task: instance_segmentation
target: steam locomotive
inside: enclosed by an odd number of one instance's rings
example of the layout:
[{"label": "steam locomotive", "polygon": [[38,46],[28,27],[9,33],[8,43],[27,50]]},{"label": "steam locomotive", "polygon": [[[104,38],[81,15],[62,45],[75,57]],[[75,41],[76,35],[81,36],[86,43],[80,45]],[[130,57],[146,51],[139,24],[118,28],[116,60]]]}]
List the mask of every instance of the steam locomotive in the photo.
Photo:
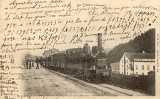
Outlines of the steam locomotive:
[{"label": "steam locomotive", "polygon": [[[111,71],[112,71],[110,67],[109,61],[106,54],[105,53],[102,48],[102,34],[100,33],[98,33],[98,49],[97,46],[92,47],[92,53],[90,52],[90,48],[88,44],[85,44],[83,48],[74,48],[68,49],[62,52],[59,52],[54,49],[54,54],[52,54],[45,58],[44,63],[45,61],[45,66],[54,70],[57,70],[62,72],[63,73],[74,75],[74,76],[79,78],[84,79],[89,82],[93,82],[98,80],[101,79],[105,80],[111,78]],[[53,51],[52,49],[51,54]]]}]

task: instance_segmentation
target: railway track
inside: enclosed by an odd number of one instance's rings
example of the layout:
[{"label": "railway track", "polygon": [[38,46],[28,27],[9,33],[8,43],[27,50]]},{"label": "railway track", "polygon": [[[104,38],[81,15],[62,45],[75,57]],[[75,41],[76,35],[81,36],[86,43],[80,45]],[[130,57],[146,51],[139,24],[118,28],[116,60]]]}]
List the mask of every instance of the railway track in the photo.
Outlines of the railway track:
[{"label": "railway track", "polygon": [[51,72],[58,75],[62,77],[66,77],[64,78],[68,79],[74,83],[80,84],[82,86],[92,89],[96,91],[98,91],[104,94],[105,95],[106,94],[112,96],[132,96],[135,94],[131,94],[120,91],[109,87],[104,86],[106,85],[97,84],[89,83],[82,80],[69,75],[64,74],[56,71],[50,70],[50,72]]}]

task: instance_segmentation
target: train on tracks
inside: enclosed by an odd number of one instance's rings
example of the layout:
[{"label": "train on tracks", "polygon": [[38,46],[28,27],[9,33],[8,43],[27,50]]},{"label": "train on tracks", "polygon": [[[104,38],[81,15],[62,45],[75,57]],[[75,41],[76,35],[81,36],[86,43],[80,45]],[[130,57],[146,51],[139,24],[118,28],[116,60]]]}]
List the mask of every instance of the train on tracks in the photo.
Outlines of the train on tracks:
[{"label": "train on tracks", "polygon": [[92,53],[90,50],[90,46],[87,44],[84,45],[83,48],[71,48],[61,52],[55,49],[50,50],[46,51],[43,53],[44,57],[44,66],[48,68],[52,69],[56,71],[59,71],[63,73],[72,75],[78,78],[83,79],[89,82],[93,82],[97,81],[101,79],[105,81],[105,80],[109,80],[111,77],[111,73],[112,71],[107,56],[104,51],[102,45],[102,34],[100,33],[98,33],[98,48],[97,46],[93,46],[92,49]]}]

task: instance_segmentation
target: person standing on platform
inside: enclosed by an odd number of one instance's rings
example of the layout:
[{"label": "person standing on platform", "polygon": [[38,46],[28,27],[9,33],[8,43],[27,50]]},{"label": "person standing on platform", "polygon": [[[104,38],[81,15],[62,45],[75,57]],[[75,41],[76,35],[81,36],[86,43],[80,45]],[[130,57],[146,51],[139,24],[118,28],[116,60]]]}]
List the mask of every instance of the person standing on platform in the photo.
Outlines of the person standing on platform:
[{"label": "person standing on platform", "polygon": [[29,65],[29,69],[31,69],[31,61],[30,59]]},{"label": "person standing on platform", "polygon": [[28,60],[26,60],[26,69],[28,69]]},{"label": "person standing on platform", "polygon": [[40,62],[41,67],[42,69],[43,64],[44,63]]},{"label": "person standing on platform", "polygon": [[32,61],[32,67],[34,67],[34,61]]},{"label": "person standing on platform", "polygon": [[37,65],[36,69],[39,69],[39,63],[37,62],[36,61]]},{"label": "person standing on platform", "polygon": [[39,69],[39,59],[40,58],[36,57],[36,62],[37,66],[36,69]]}]

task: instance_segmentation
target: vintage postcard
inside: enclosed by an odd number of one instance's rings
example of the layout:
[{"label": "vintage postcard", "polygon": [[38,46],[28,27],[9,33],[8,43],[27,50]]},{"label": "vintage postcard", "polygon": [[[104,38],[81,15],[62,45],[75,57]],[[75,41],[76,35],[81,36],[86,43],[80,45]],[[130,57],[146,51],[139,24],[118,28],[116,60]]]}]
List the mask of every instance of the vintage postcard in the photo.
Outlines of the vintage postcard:
[{"label": "vintage postcard", "polygon": [[160,94],[159,86],[160,82],[159,77],[160,77],[159,60],[159,30],[160,0],[80,0],[1,0],[0,3],[1,10],[0,21],[0,99],[60,99],[64,98],[77,99],[85,98],[92,99],[119,98],[120,95],[123,98],[158,98]]}]

